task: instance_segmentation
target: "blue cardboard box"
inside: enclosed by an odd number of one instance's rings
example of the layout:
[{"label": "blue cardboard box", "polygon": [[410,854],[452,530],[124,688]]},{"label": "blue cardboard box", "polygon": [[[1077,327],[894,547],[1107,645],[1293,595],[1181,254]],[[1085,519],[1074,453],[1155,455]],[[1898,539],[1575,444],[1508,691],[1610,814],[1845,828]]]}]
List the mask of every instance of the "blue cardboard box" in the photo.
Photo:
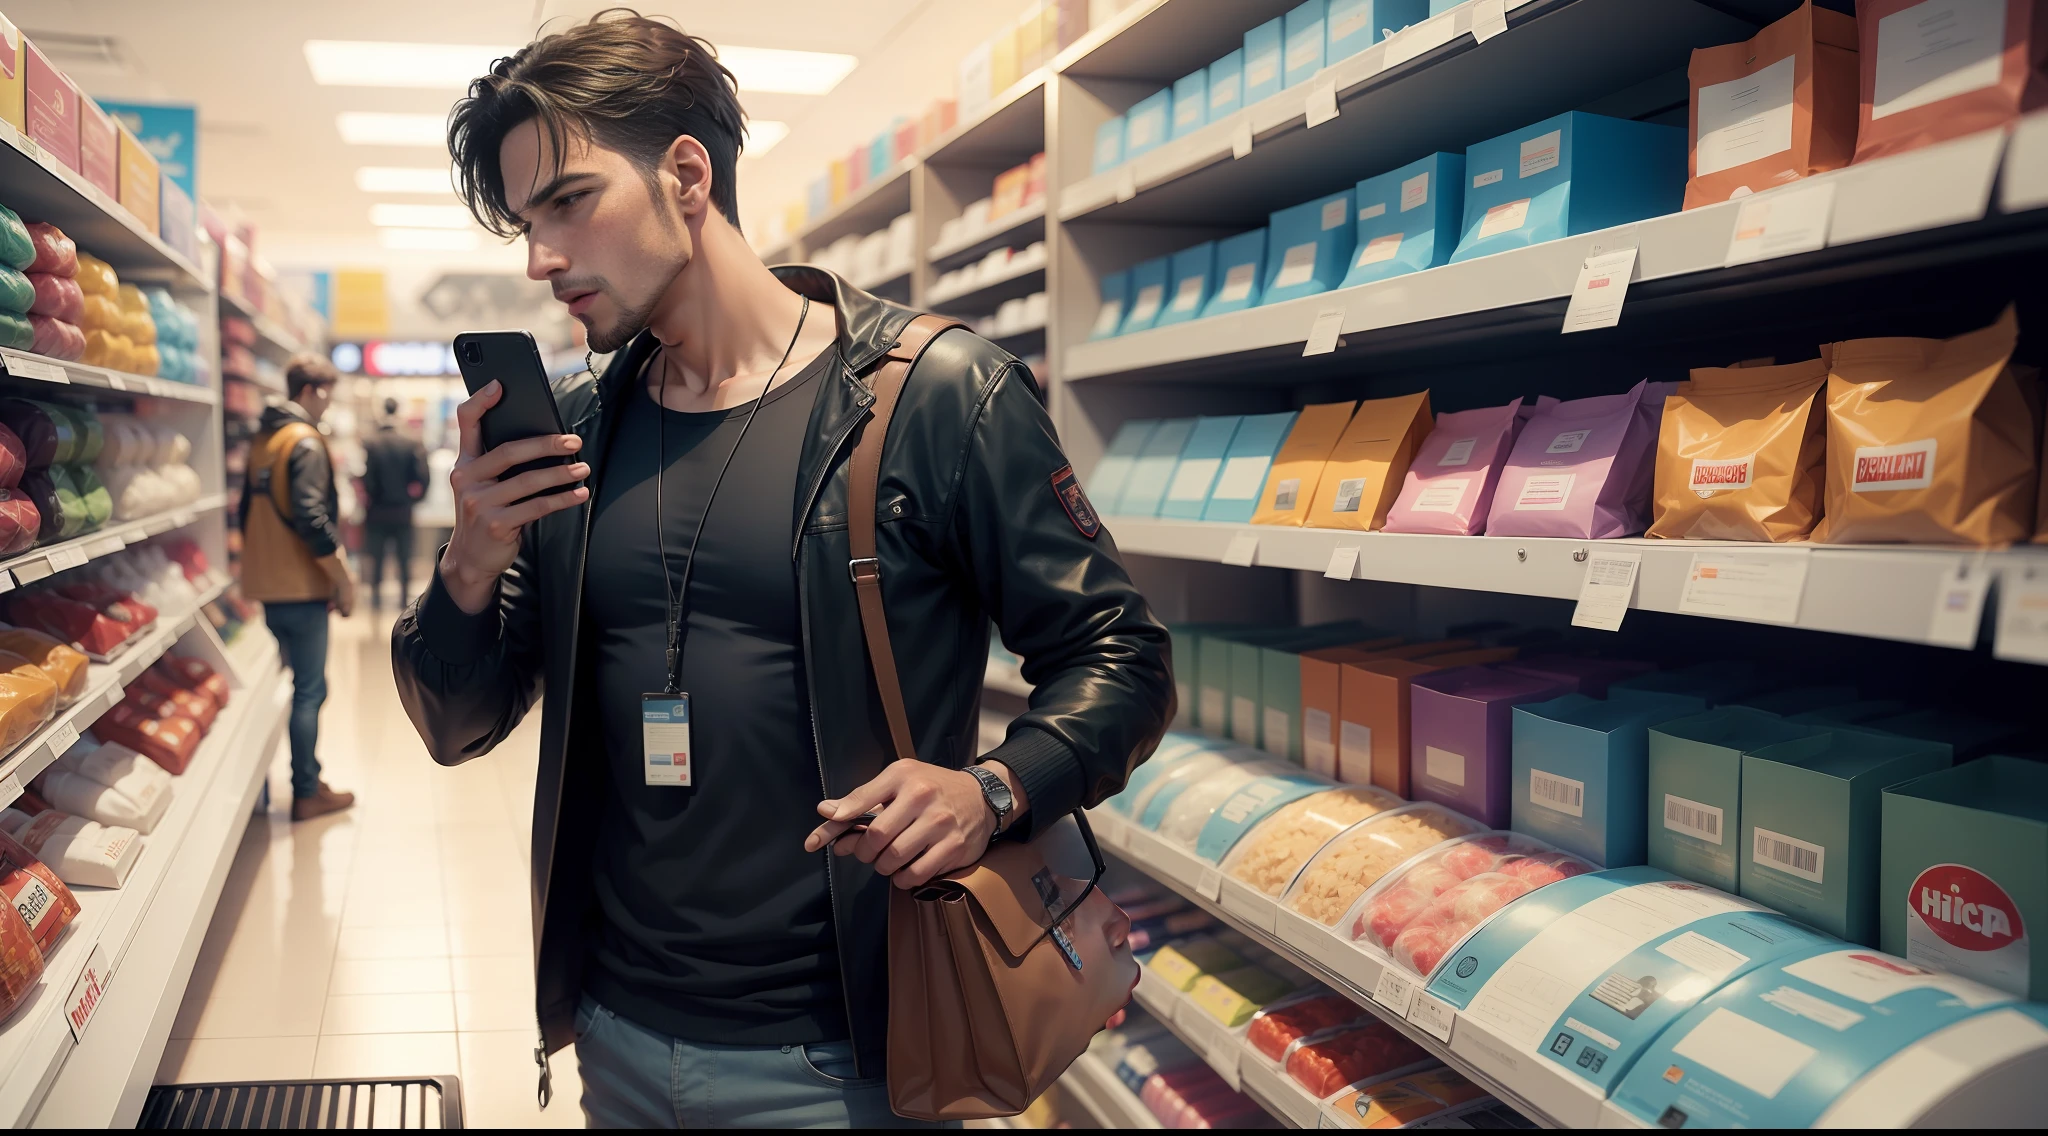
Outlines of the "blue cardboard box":
[{"label": "blue cardboard box", "polygon": [[1446,264],[1457,242],[1462,211],[1465,160],[1462,154],[1438,153],[1359,183],[1353,192],[1357,224],[1354,253],[1341,286],[1354,286]]},{"label": "blue cardboard box", "polygon": [[1169,139],[1173,94],[1171,89],[1162,89],[1132,105],[1125,113],[1124,148],[1124,159],[1128,161],[1157,148]]},{"label": "blue cardboard box", "polygon": [[1163,518],[1195,520],[1200,519],[1235,434],[1241,421],[1240,415],[1204,416],[1198,419],[1185,444],[1157,515]]},{"label": "blue cardboard box", "polygon": [[1130,297],[1118,334],[1128,334],[1152,328],[1164,306],[1170,267],[1170,257],[1161,257],[1141,263],[1130,270]]},{"label": "blue cardboard box", "polygon": [[1216,242],[1210,241],[1175,254],[1170,261],[1169,286],[1165,306],[1155,321],[1154,326],[1164,326],[1199,318],[1212,290],[1215,267]]},{"label": "blue cardboard box", "polygon": [[1695,697],[1622,691],[1602,700],[1575,693],[1542,703],[1515,706],[1513,715],[1511,829],[1534,836],[1605,867],[1628,867],[1646,862],[1647,735],[1650,727],[1705,710],[1705,701]]},{"label": "blue cardboard box", "polygon": [[1092,173],[1101,174],[1123,163],[1126,122],[1124,116],[1118,116],[1104,122],[1097,130],[1093,150]]},{"label": "blue cardboard box", "polygon": [[1461,261],[1677,211],[1681,205],[1687,170],[1687,130],[1683,127],[1638,122],[1582,112],[1568,112],[1469,147],[1466,154],[1466,184],[1461,241],[1451,260]]},{"label": "blue cardboard box", "polygon": [[1298,412],[1288,412],[1244,416],[1232,440],[1202,516],[1207,521],[1249,523],[1258,505],[1262,489],[1275,456],[1292,428]]},{"label": "blue cardboard box", "polygon": [[1128,270],[1105,275],[1098,283],[1100,302],[1097,316],[1088,337],[1091,341],[1112,337],[1118,334],[1129,302],[1130,272]]},{"label": "blue cardboard box", "polygon": [[1177,139],[1198,130],[1208,123],[1208,70],[1203,69],[1178,79],[1173,86],[1171,137]]},{"label": "blue cardboard box", "polygon": [[1134,418],[1123,423],[1088,478],[1085,488],[1090,499],[1100,503],[1105,510],[1112,511],[1119,504],[1122,493],[1144,444],[1159,425],[1159,420]]},{"label": "blue cardboard box", "polygon": [[1114,512],[1121,516],[1144,517],[1156,516],[1179,461],[1180,454],[1196,424],[1194,417],[1163,420],[1147,439],[1139,453]]},{"label": "blue cardboard box", "polygon": [[1267,230],[1260,229],[1216,242],[1212,293],[1202,315],[1208,317],[1257,306],[1262,302]]},{"label": "blue cardboard box", "polygon": [[1325,66],[1331,65],[1360,51],[1384,38],[1386,32],[1400,29],[1429,16],[1427,0],[1327,0]]},{"label": "blue cardboard box", "polygon": [[1243,49],[1239,47],[1212,63],[1207,70],[1208,121],[1215,121],[1234,113],[1243,106]]},{"label": "blue cardboard box", "polygon": [[1246,32],[1243,38],[1243,64],[1242,105],[1248,106],[1284,90],[1283,47],[1283,20],[1276,17]]},{"label": "blue cardboard box", "polygon": [[1291,88],[1307,80],[1324,66],[1326,0],[1308,0],[1287,13],[1284,18],[1285,50],[1283,72],[1283,86]]},{"label": "blue cardboard box", "polygon": [[1344,278],[1356,238],[1351,190],[1332,195],[1270,214],[1264,295],[1261,304],[1271,304],[1332,289]]}]

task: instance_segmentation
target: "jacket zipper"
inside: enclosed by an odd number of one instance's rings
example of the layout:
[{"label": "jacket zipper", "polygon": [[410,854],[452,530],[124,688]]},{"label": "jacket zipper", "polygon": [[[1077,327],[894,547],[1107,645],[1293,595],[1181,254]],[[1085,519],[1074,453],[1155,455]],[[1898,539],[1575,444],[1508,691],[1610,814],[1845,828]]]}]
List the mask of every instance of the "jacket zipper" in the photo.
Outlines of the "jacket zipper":
[{"label": "jacket zipper", "polygon": [[834,436],[807,489],[802,510],[798,514],[797,531],[792,543],[792,561],[797,560],[804,530],[835,459],[855,428],[868,417],[867,411],[874,401],[872,393],[865,393],[855,404],[856,413],[850,416]]}]

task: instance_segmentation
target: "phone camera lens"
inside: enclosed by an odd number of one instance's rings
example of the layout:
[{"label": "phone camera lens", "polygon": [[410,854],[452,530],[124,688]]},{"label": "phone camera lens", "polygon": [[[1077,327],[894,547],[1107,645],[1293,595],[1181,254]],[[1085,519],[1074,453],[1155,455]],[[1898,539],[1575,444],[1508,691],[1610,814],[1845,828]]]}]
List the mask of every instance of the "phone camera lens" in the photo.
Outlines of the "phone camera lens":
[{"label": "phone camera lens", "polygon": [[481,345],[475,342],[468,342],[463,345],[464,358],[470,363],[480,363],[482,355]]}]

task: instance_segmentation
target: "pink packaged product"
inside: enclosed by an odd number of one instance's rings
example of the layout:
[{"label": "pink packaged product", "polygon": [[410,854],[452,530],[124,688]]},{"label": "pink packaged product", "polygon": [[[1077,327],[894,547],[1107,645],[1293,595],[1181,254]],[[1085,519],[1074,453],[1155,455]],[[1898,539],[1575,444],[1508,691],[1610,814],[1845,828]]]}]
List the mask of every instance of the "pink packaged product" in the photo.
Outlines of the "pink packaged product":
[{"label": "pink packaged product", "polygon": [[1653,483],[1653,465],[1664,400],[1677,384],[1642,381],[1626,393],[1570,400],[1539,408],[1522,431],[1501,474],[1485,529],[1490,535],[1600,539],[1638,535],[1648,527]]},{"label": "pink packaged product", "polygon": [[1518,399],[1504,406],[1437,414],[1434,428],[1421,445],[1408,470],[1401,491],[1383,527],[1388,532],[1473,536],[1484,529],[1502,467],[1528,415],[1557,401],[1544,396],[1532,408]]}]

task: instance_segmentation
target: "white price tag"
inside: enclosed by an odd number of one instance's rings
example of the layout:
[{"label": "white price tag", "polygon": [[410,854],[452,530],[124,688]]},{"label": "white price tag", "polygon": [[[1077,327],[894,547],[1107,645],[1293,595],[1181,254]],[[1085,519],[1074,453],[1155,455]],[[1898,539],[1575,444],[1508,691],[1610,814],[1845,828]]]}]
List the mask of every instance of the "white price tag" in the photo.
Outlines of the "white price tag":
[{"label": "white price tag", "polygon": [[66,370],[58,365],[7,352],[4,357],[6,373],[15,378],[68,384],[70,380]]},{"label": "white price tag", "polygon": [[48,557],[48,561],[53,571],[63,571],[83,566],[91,558],[82,544],[72,544],[53,550]]},{"label": "white price tag", "polygon": [[2015,569],[2007,572],[2002,581],[1993,654],[1998,658],[2013,661],[2048,664],[2048,571]]},{"label": "white price tag", "polygon": [[1641,561],[1641,553],[1603,551],[1590,556],[1571,625],[1609,631],[1618,631],[1630,605]]},{"label": "white price tag", "polygon": [[36,141],[24,133],[15,135],[19,149],[24,153],[40,163],[44,161],[42,149]]},{"label": "white price tag", "polygon": [[1383,969],[1373,992],[1373,998],[1405,1019],[1409,1013],[1418,987],[1416,980],[1397,965],[1390,962]]},{"label": "white price tag", "polygon": [[15,585],[15,581],[12,573],[4,571],[0,571],[0,594],[3,594],[14,589]]},{"label": "white price tag", "polygon": [[193,519],[193,514],[188,511],[180,511],[172,517],[172,527],[177,528],[181,528],[191,523]]},{"label": "white price tag", "polygon": [[106,376],[111,389],[119,391],[125,391],[129,389],[129,384],[121,375],[109,372]]},{"label": "white price tag", "polygon": [[18,776],[13,773],[9,773],[4,778],[0,778],[0,807],[10,804],[21,796],[24,788]]},{"label": "white price tag", "polygon": [[24,584],[33,583],[52,575],[54,570],[48,558],[44,558],[18,564],[11,570],[18,583]]},{"label": "white price tag", "polygon": [[1344,314],[1341,310],[1327,310],[1319,312],[1308,334],[1302,354],[1307,357],[1334,352],[1338,345]]},{"label": "white price tag", "polygon": [[1478,0],[1472,10],[1472,33],[1477,42],[1482,43],[1507,30],[1505,10],[1505,0]]},{"label": "white price tag", "polygon": [[1240,159],[1250,154],[1253,147],[1253,134],[1249,118],[1240,117],[1232,131],[1231,140],[1233,159]]},{"label": "white price tag", "polygon": [[1324,574],[1328,579],[1349,580],[1355,578],[1355,571],[1359,558],[1360,548],[1351,546],[1340,546],[1334,550]]},{"label": "white price tag", "polygon": [[1693,556],[1679,605],[1681,613],[1785,624],[1797,622],[1809,560],[1806,549],[1767,553],[1736,553],[1702,552]]},{"label": "white price tag", "polygon": [[1221,563],[1234,566],[1252,566],[1255,560],[1258,544],[1257,536],[1250,533],[1240,533],[1232,538],[1221,558]]},{"label": "white price tag", "polygon": [[49,750],[53,759],[68,751],[80,739],[80,732],[71,720],[66,720],[53,728],[48,744]]},{"label": "white price tag", "polygon": [[1456,1013],[1453,1007],[1439,999],[1425,993],[1417,993],[1408,1015],[1408,1021],[1440,1041],[1448,1044],[1451,1040]]},{"label": "white price tag", "polygon": [[68,1026],[75,1042],[81,1041],[102,1000],[111,979],[111,972],[101,945],[96,942],[84,968],[65,1002],[65,1013]]},{"label": "white price tag", "polygon": [[1213,902],[1217,900],[1220,894],[1221,874],[1219,869],[1211,867],[1205,867],[1201,871],[1197,881],[1197,891],[1201,897]]},{"label": "white price tag", "polygon": [[1993,574],[1985,565],[1981,555],[1970,561],[1959,562],[1946,573],[1936,590],[1928,637],[1930,643],[1968,650],[1975,646],[1984,606]]},{"label": "white price tag", "polygon": [[1569,298],[1562,333],[1570,333],[1614,326],[1618,323],[1637,255],[1637,248],[1629,247],[1587,257]]},{"label": "white price tag", "polygon": [[1305,102],[1305,129],[1311,129],[1338,117],[1337,97],[1334,81],[1316,84],[1308,93]]},{"label": "white price tag", "polygon": [[1730,266],[1817,250],[1825,246],[1837,187],[1833,181],[1823,181],[1813,185],[1781,191],[1761,199],[1743,201],[1738,208],[1725,263]]},{"label": "white price tag", "polygon": [[117,534],[108,534],[91,540],[85,547],[84,551],[88,558],[98,558],[122,551],[126,547],[122,537]]},{"label": "white price tag", "polygon": [[1118,169],[1115,196],[1116,202],[1120,203],[1129,201],[1136,196],[1137,191],[1134,168],[1128,163]]}]

